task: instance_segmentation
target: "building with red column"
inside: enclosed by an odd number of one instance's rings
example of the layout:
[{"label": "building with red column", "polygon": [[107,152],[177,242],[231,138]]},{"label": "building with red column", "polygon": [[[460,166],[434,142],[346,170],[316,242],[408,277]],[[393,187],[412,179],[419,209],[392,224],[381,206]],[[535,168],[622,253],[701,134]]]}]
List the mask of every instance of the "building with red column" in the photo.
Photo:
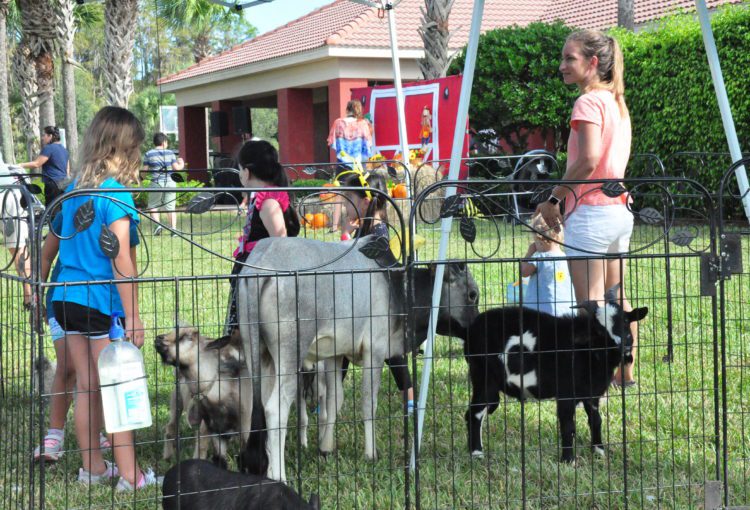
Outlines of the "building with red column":
[{"label": "building with red column", "polygon": [[[352,90],[369,86],[391,84],[393,77],[387,17],[380,10],[347,0],[337,0],[281,27],[257,37],[160,80],[161,92],[175,94],[179,119],[179,150],[191,168],[208,168],[218,164],[209,157],[209,137],[217,155],[232,156],[244,139],[250,138],[252,131],[251,108],[276,108],[278,113],[278,141],[282,163],[293,164],[332,161],[334,156],[325,144],[329,128],[335,118],[343,115]],[[493,0],[486,3],[482,30],[541,21],[566,20],[570,25],[587,28],[604,28],[616,25],[618,3],[596,0]],[[402,78],[406,81],[422,79],[417,61],[423,56],[423,42],[417,28],[421,27],[423,0],[402,0],[395,9],[400,50]],[[467,44],[473,0],[455,0],[450,17],[450,52],[454,53]],[[694,8],[693,0],[635,0],[635,20],[638,26],[646,26],[653,20],[681,8]],[[741,0],[708,0],[709,7]],[[283,0],[276,3],[283,9]]]}]

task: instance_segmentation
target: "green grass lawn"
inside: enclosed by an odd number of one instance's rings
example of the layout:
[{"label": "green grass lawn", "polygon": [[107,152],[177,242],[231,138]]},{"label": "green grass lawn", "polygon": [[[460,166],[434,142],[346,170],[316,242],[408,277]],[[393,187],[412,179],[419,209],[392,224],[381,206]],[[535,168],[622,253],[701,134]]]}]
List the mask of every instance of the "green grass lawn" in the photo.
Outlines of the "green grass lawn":
[{"label": "green grass lawn", "polygon": [[[700,297],[699,258],[690,250],[707,246],[707,232],[703,228],[689,249],[670,244],[668,261],[656,228],[638,226],[632,245],[646,247],[629,263],[626,290],[634,306],[649,306],[650,314],[641,326],[636,389],[611,392],[602,406],[603,432],[607,448],[607,458],[593,458],[589,450],[589,433],[584,411],[577,413],[577,465],[560,465],[555,402],[503,402],[484,428],[485,458],[472,460],[467,450],[464,418],[470,390],[460,341],[438,337],[418,471],[419,487],[413,472],[406,475],[414,423],[404,419],[401,397],[389,372],[383,374],[376,425],[379,459],[366,462],[359,399],[360,371],[354,366],[345,381],[346,399],[336,429],[337,453],[324,459],[316,453],[316,418],[312,415],[308,450],[300,448],[294,412],[290,421],[286,453],[288,481],[307,498],[312,490],[320,494],[324,508],[402,508],[419,498],[421,508],[522,508],[557,508],[703,508],[703,484],[721,472],[721,419],[726,419],[731,503],[750,504],[750,446],[746,439],[750,388],[747,345],[750,322],[745,318],[750,281],[747,271],[726,282],[727,370],[722,374],[715,355],[711,297]],[[229,213],[211,213],[201,216],[181,215],[181,229],[195,233],[193,245],[181,238],[146,236],[138,255],[144,278],[169,277],[140,284],[141,315],[148,330],[144,349],[155,425],[137,432],[139,461],[163,475],[171,464],[161,460],[163,427],[167,420],[169,396],[174,381],[171,369],[162,366],[153,348],[153,336],[174,327],[178,319],[197,325],[208,337],[218,335],[224,322],[229,285],[226,279],[195,279],[189,277],[227,274],[231,268],[230,255],[241,224],[238,217]],[[40,469],[33,470],[34,488],[30,489],[30,451],[37,442],[39,427],[30,396],[31,335],[23,312],[19,282],[0,279],[0,328],[5,395],[0,401],[0,508],[26,508],[30,499],[40,504]],[[504,305],[505,286],[516,279],[519,263],[512,258],[524,255],[529,239],[523,228],[479,219],[477,241],[470,247],[459,237],[457,221],[449,243],[449,257],[473,260],[470,267],[481,289],[483,307]],[[67,429],[67,453],[61,462],[44,470],[44,499],[47,508],[161,508],[159,489],[127,495],[114,494],[110,487],[81,488],[74,480],[80,465],[71,421]],[[437,257],[437,228],[419,227],[427,243],[418,253],[421,261]],[[716,418],[721,386],[715,387],[715,375],[727,379],[727,413]],[[673,363],[662,362],[670,336],[674,345]],[[192,455],[193,441],[188,438],[181,443],[182,458]],[[180,428],[185,435],[193,435],[184,419]],[[316,231],[307,234],[330,239],[334,236]],[[50,343],[44,339],[48,357],[52,355]],[[417,358],[419,376],[425,360]],[[749,247],[742,245],[746,262]]]}]

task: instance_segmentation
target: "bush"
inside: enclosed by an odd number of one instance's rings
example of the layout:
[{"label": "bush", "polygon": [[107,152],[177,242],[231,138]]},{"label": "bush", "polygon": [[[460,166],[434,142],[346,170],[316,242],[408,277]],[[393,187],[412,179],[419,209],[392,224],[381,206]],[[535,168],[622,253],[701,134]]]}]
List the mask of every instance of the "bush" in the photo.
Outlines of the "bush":
[{"label": "bush", "polygon": [[[561,22],[551,24],[532,23],[524,27],[510,27],[488,31],[480,37],[470,110],[471,124],[479,129],[492,129],[518,153],[526,151],[526,136],[530,130],[540,129],[545,135],[551,131],[555,134],[556,149],[560,150],[566,142],[569,131],[568,120],[577,91],[564,84],[558,73],[560,54],[566,38],[572,30]],[[448,73],[457,74],[462,71],[465,59],[465,50],[454,59]]]}]

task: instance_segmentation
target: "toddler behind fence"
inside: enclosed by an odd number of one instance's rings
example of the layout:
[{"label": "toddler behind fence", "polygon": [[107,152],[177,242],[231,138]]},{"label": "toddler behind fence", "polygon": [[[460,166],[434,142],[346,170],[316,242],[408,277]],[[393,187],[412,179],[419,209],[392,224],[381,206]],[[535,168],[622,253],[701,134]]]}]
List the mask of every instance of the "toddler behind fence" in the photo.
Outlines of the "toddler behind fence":
[{"label": "toddler behind fence", "polygon": [[560,317],[573,314],[571,306],[575,305],[573,288],[567,261],[562,259],[565,255],[561,248],[561,244],[564,240],[562,227],[559,232],[549,228],[540,214],[536,213],[532,218],[531,223],[533,240],[529,246],[525,258],[532,258],[527,262],[522,262],[521,268],[523,277],[529,277],[528,285],[524,290],[521,300],[522,306]]}]

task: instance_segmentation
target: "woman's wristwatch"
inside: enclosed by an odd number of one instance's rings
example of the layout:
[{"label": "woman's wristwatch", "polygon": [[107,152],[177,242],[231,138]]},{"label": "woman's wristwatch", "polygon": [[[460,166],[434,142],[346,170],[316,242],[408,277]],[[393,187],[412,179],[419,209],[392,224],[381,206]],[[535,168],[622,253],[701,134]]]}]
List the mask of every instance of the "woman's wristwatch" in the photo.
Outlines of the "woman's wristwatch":
[{"label": "woman's wristwatch", "polygon": [[559,204],[561,200],[553,195],[551,195],[547,200],[547,202],[551,203],[553,205],[557,205]]}]

